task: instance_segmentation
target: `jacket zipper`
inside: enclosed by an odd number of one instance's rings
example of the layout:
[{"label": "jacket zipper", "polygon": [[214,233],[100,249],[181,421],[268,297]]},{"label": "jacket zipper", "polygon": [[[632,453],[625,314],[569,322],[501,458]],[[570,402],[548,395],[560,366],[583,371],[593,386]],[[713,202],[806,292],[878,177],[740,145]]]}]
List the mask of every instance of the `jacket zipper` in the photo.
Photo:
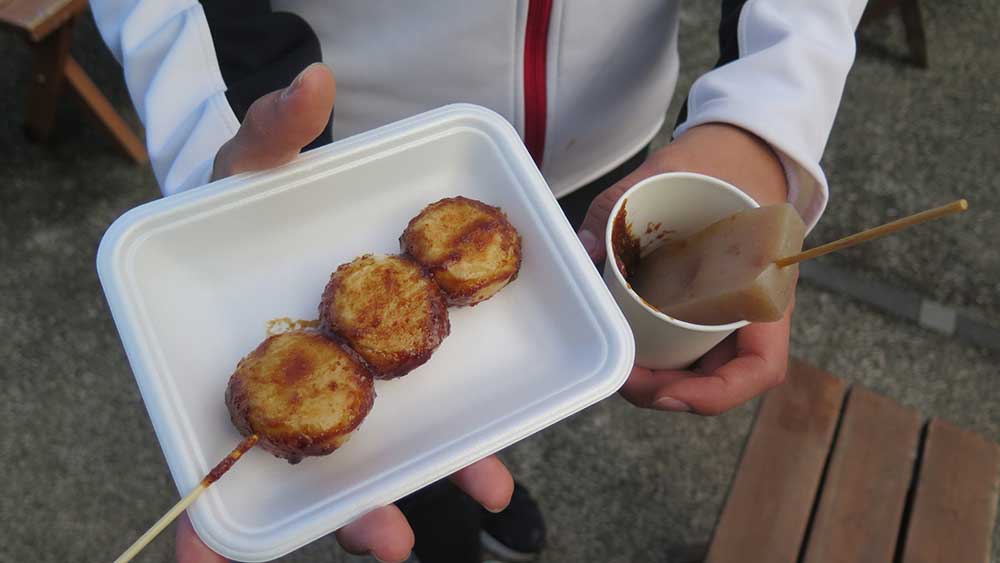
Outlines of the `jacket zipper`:
[{"label": "jacket zipper", "polygon": [[552,4],[552,0],[530,0],[526,24],[524,54],[524,71],[525,145],[536,164],[540,167],[543,161],[546,130],[546,111],[547,107],[546,86],[546,68],[548,33]]}]

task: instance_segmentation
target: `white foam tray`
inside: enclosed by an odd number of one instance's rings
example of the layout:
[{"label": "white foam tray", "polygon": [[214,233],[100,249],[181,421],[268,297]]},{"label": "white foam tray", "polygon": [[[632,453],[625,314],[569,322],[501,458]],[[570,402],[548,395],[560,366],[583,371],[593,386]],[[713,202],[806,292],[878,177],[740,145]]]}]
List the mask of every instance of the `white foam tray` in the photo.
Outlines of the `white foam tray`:
[{"label": "white foam tray", "polygon": [[397,253],[399,236],[407,221],[431,201],[460,194],[502,207],[523,237],[523,263],[519,277],[494,298],[473,308],[450,309],[452,331],[428,363],[401,379],[377,383],[374,409],[347,445],[330,456],[307,459],[295,467],[260,450],[253,450],[189,509],[198,534],[212,549],[231,559],[259,562],[276,558],[336,529],[369,510],[387,504],[535,432],[615,392],[623,383],[633,363],[634,344],[627,324],[513,128],[497,114],[476,106],[453,104],[310,152],[277,170],[236,176],[137,207],[120,217],[106,232],[97,255],[98,271],[118,330],[157,436],[180,494],[188,492],[240,440],[224,406],[224,390],[236,363],[266,336],[266,321],[280,317],[313,319],[328,276],[338,265],[364,253]]}]

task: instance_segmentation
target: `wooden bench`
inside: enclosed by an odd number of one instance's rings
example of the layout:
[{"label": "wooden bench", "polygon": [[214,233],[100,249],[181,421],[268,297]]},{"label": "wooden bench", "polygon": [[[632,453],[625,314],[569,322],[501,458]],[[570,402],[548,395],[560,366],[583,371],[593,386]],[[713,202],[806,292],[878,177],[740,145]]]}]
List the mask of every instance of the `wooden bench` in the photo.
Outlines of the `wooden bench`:
[{"label": "wooden bench", "polygon": [[846,563],[850,562],[955,563],[988,562],[1000,486],[1000,446],[938,418],[925,423],[919,413],[860,386],[849,387],[844,381],[800,361],[791,362],[787,383],[769,393],[763,401],[707,553],[708,563]]},{"label": "wooden bench", "polygon": [[57,103],[64,82],[68,82],[70,86],[127,155],[137,163],[148,162],[148,155],[143,143],[120,117],[99,89],[70,54],[73,21],[88,8],[87,0],[0,0],[0,24],[21,34],[33,50],[32,84],[30,84],[25,132],[32,140],[45,141],[53,128]]}]

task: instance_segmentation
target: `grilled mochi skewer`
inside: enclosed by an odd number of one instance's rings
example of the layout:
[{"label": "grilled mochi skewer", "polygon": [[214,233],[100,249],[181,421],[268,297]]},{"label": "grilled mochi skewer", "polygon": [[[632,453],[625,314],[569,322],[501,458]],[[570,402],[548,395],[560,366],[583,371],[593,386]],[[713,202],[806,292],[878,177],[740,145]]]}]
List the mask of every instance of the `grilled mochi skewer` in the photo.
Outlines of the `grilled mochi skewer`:
[{"label": "grilled mochi skewer", "polygon": [[128,563],[208,488],[221,478],[245,453],[256,445],[293,464],[305,457],[330,454],[344,444],[370,411],[375,395],[372,379],[365,366],[352,352],[315,331],[296,330],[269,337],[239,362],[228,383],[225,398],[232,422],[245,438],[231,453],[224,458],[190,491],[116,559],[114,563]]},{"label": "grilled mochi skewer", "polygon": [[376,379],[389,379],[402,376],[426,362],[450,331],[446,300],[441,290],[420,264],[404,254],[384,256],[365,255],[337,268],[325,289],[319,310],[321,329],[331,337],[343,339],[365,362]]},{"label": "grilled mochi skewer", "polygon": [[372,379],[366,367],[353,352],[315,331],[297,330],[268,337],[253,351],[240,361],[228,384],[225,397],[231,420],[243,436],[258,435],[260,448],[296,464],[304,457],[330,454],[345,443],[372,408],[375,396]]},{"label": "grilled mochi skewer", "polygon": [[411,220],[400,238],[401,250],[412,257],[427,269],[447,296],[448,304],[454,306],[475,305],[492,297],[517,276],[521,261],[521,238],[501,209],[475,200],[459,196],[440,200],[427,206]]}]

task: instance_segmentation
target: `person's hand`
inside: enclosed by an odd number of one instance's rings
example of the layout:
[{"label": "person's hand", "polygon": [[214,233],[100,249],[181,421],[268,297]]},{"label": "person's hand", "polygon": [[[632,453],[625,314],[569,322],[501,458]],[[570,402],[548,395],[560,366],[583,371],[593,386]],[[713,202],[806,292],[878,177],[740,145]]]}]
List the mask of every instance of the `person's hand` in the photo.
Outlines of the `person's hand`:
[{"label": "person's hand", "polygon": [[[381,562],[397,562],[405,560],[409,555],[414,543],[414,535],[402,512],[392,504],[369,512],[336,532],[337,540],[346,551],[356,555],[370,554]],[[457,472],[450,477],[451,481],[490,511],[497,512],[506,507],[510,500],[513,490],[513,480],[506,468],[495,456],[490,456]],[[177,518],[175,552],[178,563],[226,563],[227,560],[210,549],[198,538],[186,513]]]},{"label": "person's hand", "polygon": [[[636,406],[663,410],[691,412],[709,415],[719,414],[740,405],[784,381],[787,366],[790,320],[794,304],[794,297],[784,317],[778,322],[751,324],[737,331],[707,353],[687,370],[652,370],[636,366],[619,393]],[[599,263],[605,259],[605,230],[612,207],[627,189],[647,177],[667,172],[684,171],[695,172],[718,178],[740,188],[762,205],[784,202],[788,195],[783,169],[775,153],[759,138],[737,127],[713,123],[691,128],[669,145],[652,154],[638,169],[594,199],[578,234],[593,261]]]},{"label": "person's hand", "polygon": [[220,148],[215,157],[212,176],[213,181],[242,172],[263,170],[276,167],[294,159],[304,147],[317,138],[324,129],[330,118],[336,93],[336,84],[332,71],[321,63],[314,63],[302,71],[288,87],[267,94],[259,98],[250,106],[237,134]]},{"label": "person's hand", "polygon": [[[335,79],[329,68],[319,63],[307,67],[287,88],[263,96],[252,104],[237,134],[219,149],[214,162],[213,181],[240,172],[262,170],[278,166],[291,160],[321,133],[330,117],[335,97]],[[345,550],[354,554],[370,554],[382,561],[393,562],[406,560],[414,543],[413,532],[400,510],[391,505],[371,511],[336,532],[337,539]],[[506,507],[513,492],[513,479],[503,464],[493,455],[458,471],[450,477],[451,481],[490,511],[499,511]],[[176,531],[176,558],[179,563],[219,563],[227,561],[207,547],[194,531],[185,513],[178,520]]]}]

